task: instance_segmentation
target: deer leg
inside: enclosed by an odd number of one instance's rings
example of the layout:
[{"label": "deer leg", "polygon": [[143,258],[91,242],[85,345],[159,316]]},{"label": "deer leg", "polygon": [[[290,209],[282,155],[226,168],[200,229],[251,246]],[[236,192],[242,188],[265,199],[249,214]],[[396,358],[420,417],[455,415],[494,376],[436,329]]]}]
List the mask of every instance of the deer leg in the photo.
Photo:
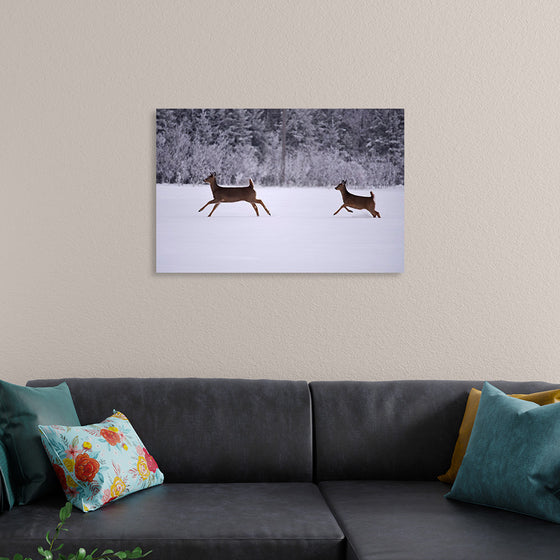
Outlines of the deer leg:
[{"label": "deer leg", "polygon": [[218,206],[219,206],[220,202],[217,202],[214,206],[210,213],[209,213],[208,217],[210,217]]},{"label": "deer leg", "polygon": [[257,216],[259,216],[258,208],[257,207],[255,203],[254,202],[250,202],[251,206],[253,207],[255,211]]},{"label": "deer leg", "polygon": [[345,204],[340,205],[342,206],[332,215],[336,215],[342,208],[345,208]]},{"label": "deer leg", "polygon": [[200,212],[206,208],[209,204],[210,204],[218,202],[214,199],[208,201],[202,208],[197,211]]},{"label": "deer leg", "polygon": [[353,211],[346,206],[344,206],[345,210],[350,213],[353,213]]},{"label": "deer leg", "polygon": [[269,216],[271,215],[269,211],[265,205],[264,204],[262,200],[258,199],[256,199],[255,202],[261,205],[265,210]]}]

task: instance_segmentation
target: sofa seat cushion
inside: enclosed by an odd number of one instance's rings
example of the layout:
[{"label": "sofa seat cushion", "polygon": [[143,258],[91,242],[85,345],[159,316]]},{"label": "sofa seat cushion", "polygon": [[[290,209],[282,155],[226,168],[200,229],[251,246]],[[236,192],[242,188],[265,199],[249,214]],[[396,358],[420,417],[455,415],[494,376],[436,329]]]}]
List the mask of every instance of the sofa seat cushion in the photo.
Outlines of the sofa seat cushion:
[{"label": "sofa seat cushion", "polygon": [[[343,560],[345,550],[344,536],[316,485],[309,483],[262,483],[192,484],[176,483],[162,485],[131,495],[104,508],[85,514],[74,509],[66,526],[70,531],[64,535],[64,553],[75,552],[73,544],[86,547],[88,552],[95,547],[119,549],[130,549],[139,545],[144,550],[152,550],[151,560],[169,560],[173,558],[184,558],[190,560],[248,560],[253,559],[280,560]],[[37,545],[44,545],[44,534],[56,526],[58,510],[65,502],[50,499],[2,514],[0,521],[0,556],[19,552],[30,555],[36,550]]]},{"label": "sofa seat cushion", "polygon": [[533,558],[555,558],[560,548],[560,533],[556,524],[523,515],[486,507],[447,500],[443,497],[450,487],[437,481],[336,481],[320,483],[320,488],[333,511],[348,540],[349,550],[349,560],[460,560],[511,560]]}]

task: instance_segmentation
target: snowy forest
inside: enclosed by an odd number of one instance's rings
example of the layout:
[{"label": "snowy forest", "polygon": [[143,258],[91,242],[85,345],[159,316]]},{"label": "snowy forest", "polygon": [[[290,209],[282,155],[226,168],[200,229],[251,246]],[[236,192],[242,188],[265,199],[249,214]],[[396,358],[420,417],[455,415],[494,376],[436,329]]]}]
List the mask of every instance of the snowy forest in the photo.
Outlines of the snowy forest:
[{"label": "snowy forest", "polygon": [[157,109],[156,116],[157,183],[198,184],[211,172],[216,172],[220,184],[246,184],[250,176],[258,185],[297,186],[333,186],[343,179],[351,186],[380,188],[404,184],[404,109]]}]

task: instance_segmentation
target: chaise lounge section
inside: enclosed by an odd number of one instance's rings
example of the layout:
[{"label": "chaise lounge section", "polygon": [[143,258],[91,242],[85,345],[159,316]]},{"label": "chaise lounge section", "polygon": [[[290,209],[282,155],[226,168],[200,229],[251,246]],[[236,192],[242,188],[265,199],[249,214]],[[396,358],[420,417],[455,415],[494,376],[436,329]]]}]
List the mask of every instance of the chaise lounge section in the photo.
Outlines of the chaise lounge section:
[{"label": "chaise lounge section", "polygon": [[[444,499],[451,487],[435,479],[448,469],[470,388],[482,388],[482,382],[464,381],[421,381],[360,382],[315,382],[310,384],[313,403],[316,456],[316,481],[348,540],[347,560],[474,560],[509,560],[553,556],[560,545],[560,527],[556,524],[511,512]],[[528,393],[558,389],[557,385],[540,382],[518,382],[496,381],[492,384],[507,393]]]}]

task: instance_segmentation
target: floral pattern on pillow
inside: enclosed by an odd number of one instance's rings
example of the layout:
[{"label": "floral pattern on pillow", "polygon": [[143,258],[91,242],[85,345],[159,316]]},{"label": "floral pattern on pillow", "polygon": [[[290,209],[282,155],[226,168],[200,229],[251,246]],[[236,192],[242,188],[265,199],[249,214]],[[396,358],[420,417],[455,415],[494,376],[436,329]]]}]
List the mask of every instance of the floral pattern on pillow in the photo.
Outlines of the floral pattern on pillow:
[{"label": "floral pattern on pillow", "polygon": [[94,510],[109,502],[145,488],[161,484],[164,477],[157,464],[142,442],[125,415],[115,411],[113,415],[99,423],[86,426],[39,426],[43,445],[68,500],[75,506],[85,512]]}]

